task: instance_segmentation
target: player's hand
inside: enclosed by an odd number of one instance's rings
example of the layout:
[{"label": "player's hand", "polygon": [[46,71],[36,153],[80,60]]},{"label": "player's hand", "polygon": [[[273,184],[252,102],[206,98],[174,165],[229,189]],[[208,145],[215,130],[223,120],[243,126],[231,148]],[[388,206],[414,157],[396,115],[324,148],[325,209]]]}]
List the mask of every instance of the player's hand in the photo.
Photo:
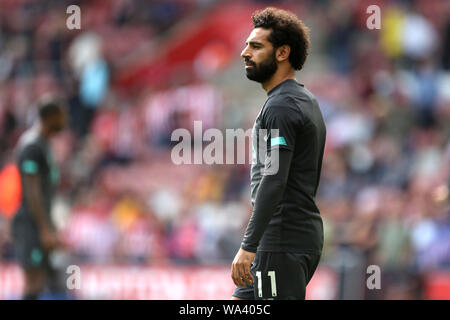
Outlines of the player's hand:
[{"label": "player's hand", "polygon": [[247,251],[241,248],[240,248],[233,261],[231,271],[231,276],[234,282],[237,286],[246,287],[245,282],[252,284],[254,279],[250,271],[250,267],[254,259],[256,254],[252,252]]},{"label": "player's hand", "polygon": [[43,228],[40,233],[40,239],[44,250],[49,251],[50,251],[59,247],[60,245],[61,244],[56,232],[46,228]]}]

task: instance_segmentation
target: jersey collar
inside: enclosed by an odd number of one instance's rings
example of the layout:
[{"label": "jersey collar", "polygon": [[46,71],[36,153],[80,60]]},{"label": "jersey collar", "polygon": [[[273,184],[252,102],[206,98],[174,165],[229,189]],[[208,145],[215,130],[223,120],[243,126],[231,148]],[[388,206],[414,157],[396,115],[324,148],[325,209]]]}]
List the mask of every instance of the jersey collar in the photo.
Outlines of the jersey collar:
[{"label": "jersey collar", "polygon": [[305,86],[304,85],[298,82],[294,79],[288,79],[281,82],[273,88],[267,93],[268,97],[270,97],[274,95],[281,90],[283,84],[287,85],[296,84],[301,86]]}]

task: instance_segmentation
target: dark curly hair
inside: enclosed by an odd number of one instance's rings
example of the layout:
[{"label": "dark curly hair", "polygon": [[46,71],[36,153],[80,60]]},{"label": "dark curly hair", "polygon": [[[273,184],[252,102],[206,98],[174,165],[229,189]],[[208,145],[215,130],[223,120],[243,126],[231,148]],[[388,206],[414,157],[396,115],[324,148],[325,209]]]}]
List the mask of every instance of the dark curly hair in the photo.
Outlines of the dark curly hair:
[{"label": "dark curly hair", "polygon": [[289,60],[292,66],[296,70],[301,70],[307,57],[310,43],[309,36],[309,28],[294,14],[290,12],[272,7],[269,7],[261,11],[255,11],[252,15],[252,19],[254,28],[272,29],[268,39],[271,42],[275,49],[283,45],[289,45],[291,50],[289,57]]}]

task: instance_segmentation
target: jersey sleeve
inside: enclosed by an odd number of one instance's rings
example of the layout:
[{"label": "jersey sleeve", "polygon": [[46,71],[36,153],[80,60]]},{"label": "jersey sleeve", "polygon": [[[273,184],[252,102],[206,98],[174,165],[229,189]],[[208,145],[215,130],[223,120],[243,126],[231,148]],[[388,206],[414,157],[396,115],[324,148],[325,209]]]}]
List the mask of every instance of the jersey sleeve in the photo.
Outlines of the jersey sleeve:
[{"label": "jersey sleeve", "polygon": [[41,173],[43,169],[42,158],[42,154],[36,146],[31,145],[24,148],[19,158],[19,164],[18,162],[20,172],[27,174],[37,174]]},{"label": "jersey sleeve", "polygon": [[275,148],[286,149],[293,151],[295,146],[297,132],[302,124],[302,115],[300,110],[296,107],[277,105],[271,105],[267,110],[264,118],[265,122],[265,127],[267,130],[267,151]]},{"label": "jersey sleeve", "polygon": [[283,196],[290,170],[293,153],[287,150],[281,150],[279,154],[279,169],[274,175],[264,175],[257,193],[252,214],[246,229],[243,240],[241,244],[241,248],[250,252],[256,252],[261,239]]}]

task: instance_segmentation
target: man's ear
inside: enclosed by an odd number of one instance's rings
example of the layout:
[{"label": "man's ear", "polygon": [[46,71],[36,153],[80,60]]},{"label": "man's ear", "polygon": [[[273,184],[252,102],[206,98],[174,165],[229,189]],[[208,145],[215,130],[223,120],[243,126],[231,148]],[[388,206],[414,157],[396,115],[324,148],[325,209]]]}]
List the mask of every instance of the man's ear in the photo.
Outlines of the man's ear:
[{"label": "man's ear", "polygon": [[283,45],[279,47],[278,47],[276,51],[276,58],[278,62],[282,62],[289,59],[290,51],[290,46],[288,45]]}]

